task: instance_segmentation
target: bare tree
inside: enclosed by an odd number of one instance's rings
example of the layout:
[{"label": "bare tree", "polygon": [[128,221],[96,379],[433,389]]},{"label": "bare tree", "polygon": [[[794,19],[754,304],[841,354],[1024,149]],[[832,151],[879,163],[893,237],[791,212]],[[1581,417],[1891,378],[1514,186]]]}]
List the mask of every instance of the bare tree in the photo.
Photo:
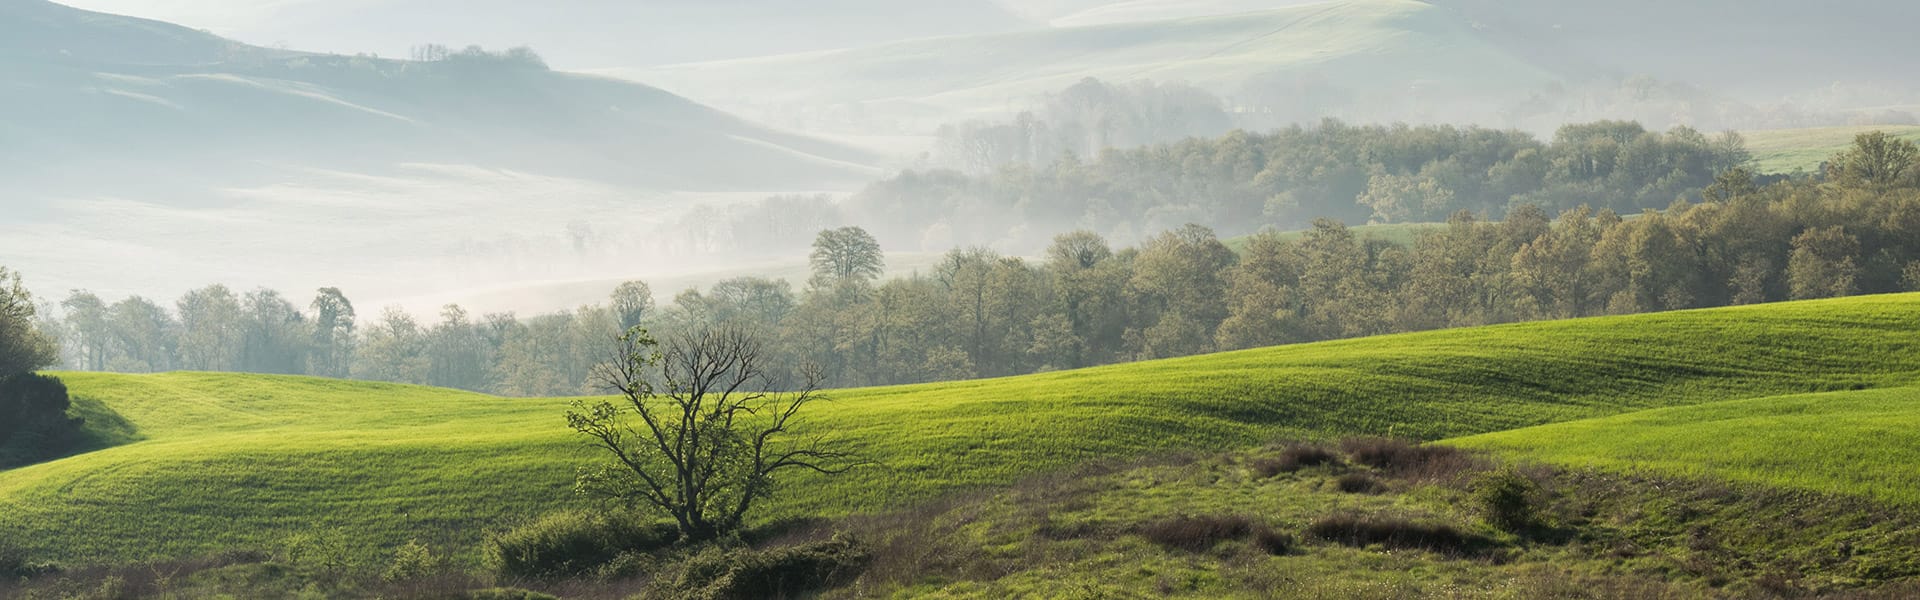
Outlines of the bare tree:
[{"label": "bare tree", "polygon": [[845,472],[858,463],[851,454],[826,448],[824,438],[794,439],[800,411],[820,399],[817,370],[807,369],[806,382],[797,392],[778,392],[762,367],[763,346],[752,334],[740,328],[721,327],[676,334],[663,344],[638,327],[619,338],[612,357],[594,369],[597,380],[622,397],[615,401],[576,401],[568,423],[609,460],[579,472],[578,491],[670,514],[687,540],[708,541],[738,530],[756,501],[772,494],[777,473],[794,469],[831,475]]}]

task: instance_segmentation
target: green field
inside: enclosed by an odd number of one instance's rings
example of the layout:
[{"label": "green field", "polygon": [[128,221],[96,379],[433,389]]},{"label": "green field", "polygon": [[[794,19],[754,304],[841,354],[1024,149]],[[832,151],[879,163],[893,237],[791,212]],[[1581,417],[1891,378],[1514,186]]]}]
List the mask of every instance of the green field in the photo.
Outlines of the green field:
[{"label": "green field", "polygon": [[[1320,438],[1360,433],[1441,439],[1660,408],[1813,392],[1920,384],[1920,295],[1897,295],[1420,333],[1255,350],[1005,379],[840,391],[814,415],[814,423],[883,466],[828,480],[796,478],[765,516],[836,515],[901,507],[956,491],[1002,485],[1026,475],[1088,461],[1164,451],[1242,448],[1278,437]],[[280,377],[199,374],[129,375],[67,374],[76,396],[101,403],[132,424],[139,442],[0,474],[0,533],[49,558],[75,564],[178,556],[235,546],[270,547],[296,532],[337,530],[369,553],[416,537],[468,549],[488,530],[576,503],[569,489],[580,446],[563,427],[564,400],[514,400],[425,388]]]},{"label": "green field", "polygon": [[1620,470],[1647,470],[1678,476],[1722,478],[1774,487],[1862,497],[1897,504],[1920,505],[1920,491],[1909,480],[1920,460],[1920,388],[1909,387],[1761,398],[1664,409],[1467,437],[1449,443],[1565,465]]},{"label": "green field", "polygon": [[1920,126],[1887,125],[1883,126],[1859,126],[1753,131],[1742,132],[1752,153],[1754,167],[1764,173],[1816,172],[1823,162],[1852,145],[1857,134],[1882,131],[1910,141],[1920,141]]}]

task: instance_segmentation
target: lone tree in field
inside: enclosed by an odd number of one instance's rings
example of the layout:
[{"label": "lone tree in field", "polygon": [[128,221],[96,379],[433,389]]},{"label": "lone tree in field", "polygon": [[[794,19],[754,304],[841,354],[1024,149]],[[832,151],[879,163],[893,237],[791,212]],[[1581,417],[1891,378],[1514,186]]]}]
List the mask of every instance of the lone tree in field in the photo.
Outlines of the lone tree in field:
[{"label": "lone tree in field", "polygon": [[772,494],[779,472],[804,470],[831,475],[845,472],[857,463],[849,453],[825,448],[821,438],[797,439],[792,431],[803,408],[823,398],[818,391],[819,377],[809,371],[802,389],[779,393],[763,369],[763,345],[744,329],[723,327],[673,335],[663,344],[638,327],[619,338],[614,357],[594,369],[597,379],[622,397],[615,401],[576,402],[568,423],[608,460],[599,466],[581,469],[577,485],[578,491],[664,512],[674,518],[684,539],[697,542],[715,539],[738,530],[756,501]]}]

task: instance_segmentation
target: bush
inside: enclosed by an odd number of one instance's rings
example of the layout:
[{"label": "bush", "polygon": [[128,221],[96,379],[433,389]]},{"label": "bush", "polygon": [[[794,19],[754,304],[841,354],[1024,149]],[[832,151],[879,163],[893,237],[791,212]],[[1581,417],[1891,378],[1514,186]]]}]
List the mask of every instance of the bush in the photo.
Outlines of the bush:
[{"label": "bush", "polygon": [[1417,549],[1459,555],[1469,554],[1488,545],[1489,541],[1484,538],[1463,533],[1449,525],[1417,523],[1403,518],[1366,516],[1351,514],[1339,514],[1324,518],[1312,524],[1307,531],[1310,537],[1354,547],[1363,547],[1376,544],[1395,549]]},{"label": "bush", "polygon": [[382,579],[389,582],[411,580],[437,573],[444,564],[442,558],[434,554],[430,548],[414,540],[396,550],[393,559],[382,574]]},{"label": "bush", "polygon": [[1265,524],[1256,525],[1253,539],[1253,543],[1255,547],[1272,555],[1283,555],[1289,553],[1297,542],[1291,534],[1274,530],[1264,525]]},{"label": "bush", "polygon": [[1447,479],[1477,468],[1481,462],[1463,450],[1447,446],[1419,445],[1403,440],[1384,438],[1356,438],[1342,441],[1342,449],[1357,463],[1375,468],[1395,476],[1429,479]]},{"label": "bush", "polygon": [[1540,490],[1534,482],[1511,468],[1506,468],[1485,473],[1475,480],[1470,489],[1475,503],[1490,524],[1508,531],[1517,531],[1533,525],[1538,521],[1533,504]]},{"label": "bush", "polygon": [[1337,489],[1344,493],[1355,494],[1375,494],[1385,491],[1385,485],[1380,481],[1367,473],[1350,473],[1341,476],[1335,480]]},{"label": "bush", "polygon": [[67,413],[71,404],[66,386],[57,378],[31,373],[26,373],[0,378],[0,468],[25,464],[57,456],[72,446],[81,425],[80,420],[69,417]]},{"label": "bush", "polygon": [[1230,516],[1176,517],[1146,524],[1139,529],[1140,535],[1154,543],[1167,548],[1192,552],[1206,552],[1222,542],[1251,539],[1254,546],[1272,554],[1283,554],[1293,547],[1293,537],[1244,516]]},{"label": "bush", "polygon": [[673,524],[649,522],[625,513],[606,514],[582,512],[565,512],[547,516],[525,526],[490,537],[483,549],[485,567],[505,577],[556,578],[570,577],[591,573],[625,554],[653,552],[672,545],[679,539],[678,529]]},{"label": "bush", "polygon": [[837,538],[831,541],[762,551],[743,548],[727,549],[713,547],[660,574],[653,582],[648,596],[692,600],[721,600],[795,597],[844,584],[857,577],[871,560],[871,554],[855,541]]},{"label": "bush", "polygon": [[473,591],[468,594],[469,600],[561,600],[557,597],[548,594],[513,588],[493,588]]},{"label": "bush", "polygon": [[1305,468],[1326,465],[1336,465],[1340,463],[1338,455],[1331,451],[1322,447],[1305,445],[1296,445],[1285,448],[1278,457],[1258,460],[1253,465],[1255,472],[1263,478],[1269,478],[1279,474],[1295,472]]}]

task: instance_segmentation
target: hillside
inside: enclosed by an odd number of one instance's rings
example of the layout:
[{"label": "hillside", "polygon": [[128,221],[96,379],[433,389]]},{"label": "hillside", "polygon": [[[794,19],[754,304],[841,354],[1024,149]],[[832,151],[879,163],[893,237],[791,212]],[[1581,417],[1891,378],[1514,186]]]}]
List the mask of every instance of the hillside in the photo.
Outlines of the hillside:
[{"label": "hillside", "polygon": [[582,264],[567,235],[582,226],[625,233],[620,239],[651,241],[689,205],[762,199],[766,194],[850,189],[878,175],[871,153],[840,144],[769,128],[644,84],[546,69],[531,57],[456,54],[432,63],[284,51],[245,45],[173,24],[78,10],[40,0],[11,0],[0,3],[0,172],[9,184],[0,195],[0,256],[54,290],[88,287],[104,293],[170,296],[210,281],[298,290],[337,285],[374,299],[620,270],[653,270],[671,258],[676,268],[711,267],[715,257],[670,256],[665,251],[629,252],[618,265]]},{"label": "hillside", "polygon": [[1648,471],[1683,477],[1701,476],[1820,493],[1846,495],[1899,504],[1920,505],[1920,496],[1908,481],[1915,465],[1920,463],[1920,388],[1908,387],[1759,398],[1635,412],[1622,415],[1499,432],[1448,441],[1452,444],[1576,467],[1596,467],[1616,471]]},{"label": "hillside", "polygon": [[871,120],[925,125],[927,130],[960,114],[994,114],[1029,104],[1034,97],[1058,91],[1082,79],[1183,81],[1228,95],[1255,77],[1343,90],[1362,103],[1385,103],[1413,93],[1434,113],[1444,113],[1451,104],[1491,98],[1508,98],[1543,86],[1558,78],[1478,38],[1468,24],[1426,3],[1409,0],[1344,0],[1230,15],[1055,28],[1039,31],[915,40],[853,49],[617,71],[622,76],[655,83],[692,97],[731,100],[723,106],[752,115],[802,112],[816,116],[856,114]]},{"label": "hillside", "polygon": [[[1501,0],[1435,0],[1434,5],[1472,23],[1489,39],[1545,65],[1561,70],[1593,69],[1627,75],[1641,74],[1688,83],[1751,99],[1775,99],[1784,94],[1880,87],[1911,94],[1920,81],[1901,59],[1920,51],[1920,44],[1910,36],[1891,35],[1870,24],[1920,20],[1920,5],[1900,0],[1840,0],[1835,2],[1710,0],[1677,3],[1654,0],[1627,0],[1599,3],[1576,0],[1554,0],[1518,3]],[[1781,43],[1781,35],[1791,36],[1793,43]]]},{"label": "hillside", "polygon": [[185,196],[281,170],[334,169],[380,172],[402,162],[466,164],[677,190],[791,189],[856,182],[871,175],[863,151],[771,130],[645,85],[552,71],[526,57],[458,55],[434,64],[295,53],[247,46],[165,23],[76,10],[38,0],[17,0],[0,6],[0,70],[10,91],[0,101],[12,156],[36,158],[33,169],[11,160],[1,170],[51,194],[106,194],[97,172],[114,172],[109,181],[140,180],[142,194],[194,172],[204,185],[173,191]]},{"label": "hillside", "polygon": [[419,44],[507,46],[532,45],[561,68],[631,67],[869,45],[917,37],[1006,31],[1031,26],[992,0],[941,0],[907,3],[878,0],[813,0],[803,3],[774,0],[652,0],[645,2],[575,0],[556,6],[499,0],[298,0],[271,2],[222,2],[218,0],[74,0],[76,7],[196,24],[222,35],[260,45],[281,44],[315,51],[403,56]]},{"label": "hillside", "polygon": [[[1915,385],[1920,367],[1920,295],[1899,295],[1432,332],[1284,347],[1002,379],[837,392],[815,415],[808,431],[829,432],[882,466],[832,480],[796,479],[767,516],[827,515],[891,508],[1088,461],[1164,451],[1241,448],[1280,436],[1317,438],[1368,433],[1436,439],[1619,414],[1637,410],[1818,391]],[[141,376],[74,374],[65,376],[78,397],[100,402],[132,424],[140,442],[7,472],[0,479],[0,531],[48,557],[73,563],[191,554],[231,546],[269,546],[295,531],[341,530],[365,552],[416,537],[468,549],[486,529],[573,503],[570,481],[578,444],[562,426],[566,400],[511,400],[422,388],[291,378],[196,374]]]},{"label": "hillside", "polygon": [[1753,157],[1754,168],[1764,173],[1792,173],[1797,172],[1816,173],[1829,158],[1851,146],[1858,134],[1882,131],[1910,141],[1920,141],[1920,126],[1904,126],[1890,125],[1751,131],[1743,133]]}]

